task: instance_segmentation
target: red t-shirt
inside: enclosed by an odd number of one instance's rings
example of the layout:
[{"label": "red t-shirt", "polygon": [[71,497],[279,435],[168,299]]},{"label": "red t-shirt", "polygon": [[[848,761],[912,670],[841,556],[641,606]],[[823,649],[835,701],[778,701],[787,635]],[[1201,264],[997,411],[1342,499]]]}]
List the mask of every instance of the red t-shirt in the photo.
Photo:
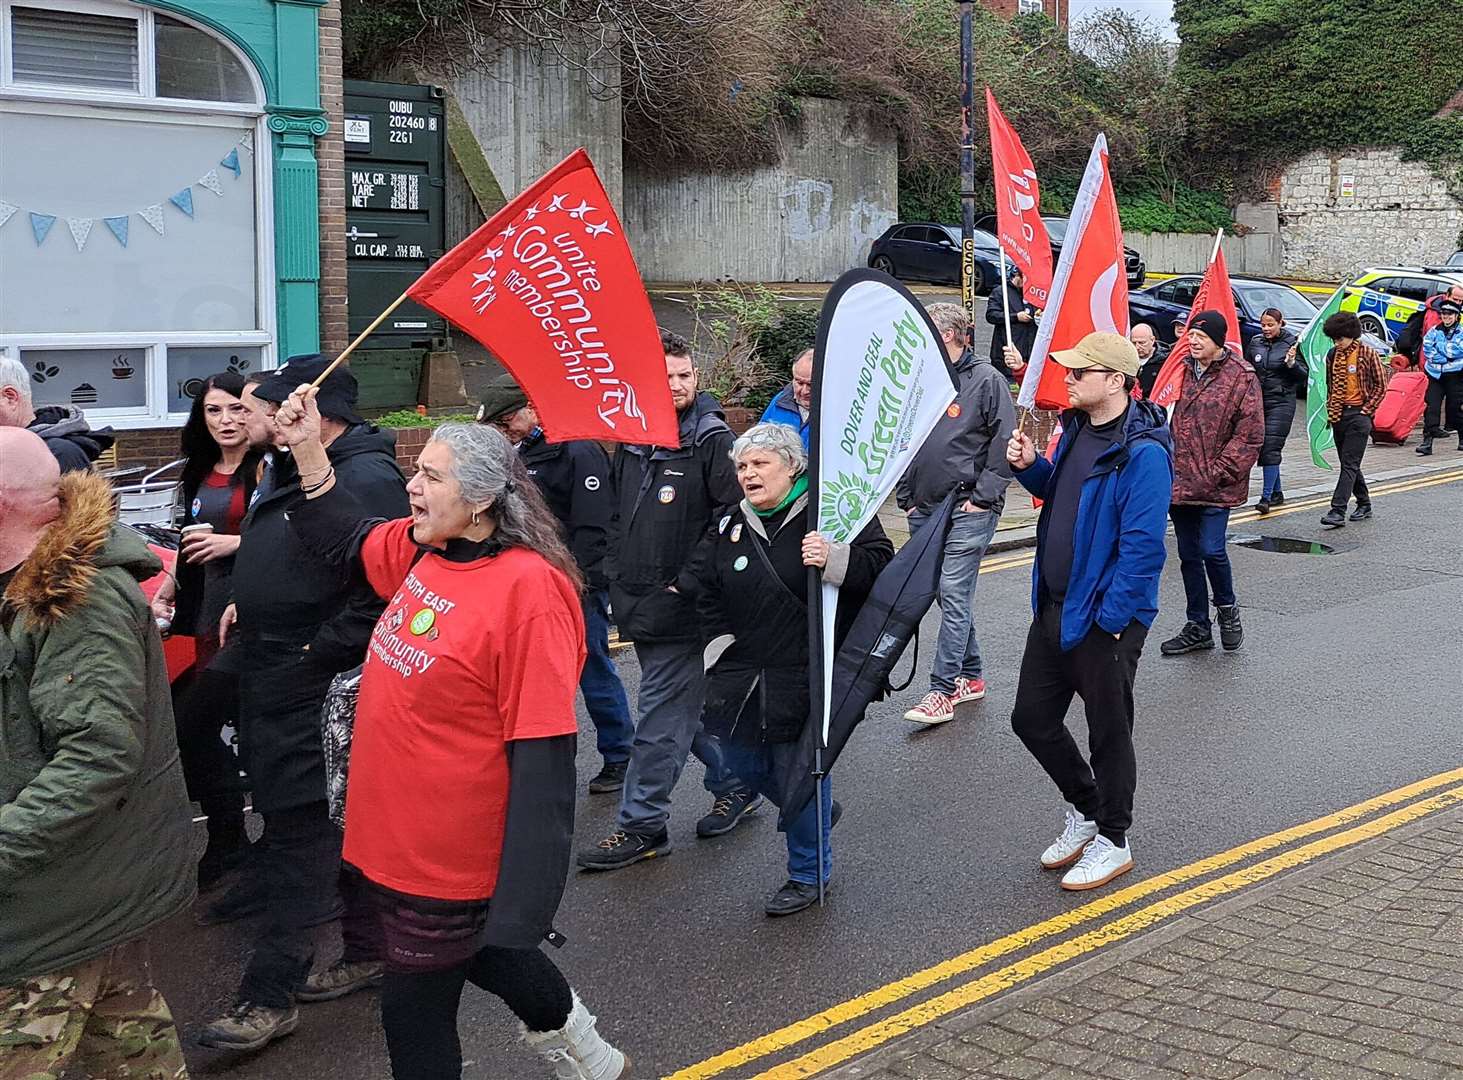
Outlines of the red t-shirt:
[{"label": "red t-shirt", "polygon": [[411,567],[417,548],[410,536],[409,518],[376,526],[363,542],[361,561],[373,589],[389,602],[372,635],[360,687],[347,790],[344,858],[373,882],[410,895],[453,900],[483,899],[493,895],[501,856],[508,797],[507,741],[576,733],[575,694],[586,654],[581,604],[569,579],[535,552],[519,548],[463,564],[430,553]]}]

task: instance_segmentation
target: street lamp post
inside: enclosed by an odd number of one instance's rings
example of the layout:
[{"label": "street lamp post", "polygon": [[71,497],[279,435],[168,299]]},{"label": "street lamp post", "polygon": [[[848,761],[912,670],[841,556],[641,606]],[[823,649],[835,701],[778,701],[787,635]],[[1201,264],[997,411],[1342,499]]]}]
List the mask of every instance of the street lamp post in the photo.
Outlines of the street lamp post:
[{"label": "street lamp post", "polygon": [[973,42],[973,12],[971,0],[960,0],[961,106],[961,139],[960,156],[962,223],[961,269],[962,302],[970,319],[971,329],[967,344],[973,345],[975,300],[974,277],[975,266],[974,223],[975,214],[973,113],[975,100]]}]

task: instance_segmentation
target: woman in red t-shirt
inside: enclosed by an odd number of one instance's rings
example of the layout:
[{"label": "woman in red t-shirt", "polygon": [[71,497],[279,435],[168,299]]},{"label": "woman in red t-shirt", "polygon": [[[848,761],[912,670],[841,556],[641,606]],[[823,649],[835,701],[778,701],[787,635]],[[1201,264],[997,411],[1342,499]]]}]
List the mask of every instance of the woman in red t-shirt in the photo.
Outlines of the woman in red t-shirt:
[{"label": "woman in red t-shirt", "polygon": [[557,1077],[612,1080],[627,1074],[626,1057],[599,1037],[589,1013],[538,944],[558,937],[551,927],[569,865],[575,795],[576,691],[585,654],[579,574],[554,521],[505,438],[491,427],[448,423],[435,431],[407,488],[413,516],[392,522],[365,520],[346,490],[335,488],[312,391],[300,390],[281,406],[275,422],[294,455],[305,497],[289,516],[305,543],[337,559],[354,561],[387,605],[373,632],[361,677],[346,799],[344,861],[363,876],[370,924],[385,962],[381,1015],[396,1080],[443,1080],[462,1071],[455,1015],[465,980],[501,997],[524,1024],[524,1040],[555,1064]]}]

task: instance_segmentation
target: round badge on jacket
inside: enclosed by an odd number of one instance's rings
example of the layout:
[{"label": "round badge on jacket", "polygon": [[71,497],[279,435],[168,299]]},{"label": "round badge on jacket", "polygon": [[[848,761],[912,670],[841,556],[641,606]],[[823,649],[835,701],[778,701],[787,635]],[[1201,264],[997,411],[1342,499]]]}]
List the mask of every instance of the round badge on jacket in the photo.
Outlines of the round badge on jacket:
[{"label": "round badge on jacket", "polygon": [[194,519],[197,519],[202,507],[201,498],[195,497],[191,505],[191,514]]},{"label": "round badge on jacket", "polygon": [[736,558],[732,564],[734,571],[740,572],[745,570],[748,564],[748,558],[744,555]]},{"label": "round badge on jacket", "polygon": [[425,634],[433,627],[435,620],[435,612],[429,608],[423,608],[414,615],[410,623],[410,630],[413,635],[420,636]]},{"label": "round badge on jacket", "polygon": [[671,485],[665,485],[660,488],[657,494],[658,501],[662,504],[669,504],[674,501],[676,494],[676,489]]},{"label": "round badge on jacket", "polygon": [[954,419],[958,418],[961,414],[961,405],[957,402],[952,402],[946,412],[947,417]]}]

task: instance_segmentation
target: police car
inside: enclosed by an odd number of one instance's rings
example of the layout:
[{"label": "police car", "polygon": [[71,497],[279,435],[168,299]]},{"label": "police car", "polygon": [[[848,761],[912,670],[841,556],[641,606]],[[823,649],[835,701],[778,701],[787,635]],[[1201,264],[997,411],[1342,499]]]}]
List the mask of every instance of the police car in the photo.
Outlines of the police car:
[{"label": "police car", "polygon": [[1364,332],[1375,336],[1390,344],[1402,330],[1410,317],[1421,310],[1430,298],[1454,285],[1463,285],[1463,269],[1404,266],[1369,268],[1347,283],[1340,309],[1357,313]]}]

